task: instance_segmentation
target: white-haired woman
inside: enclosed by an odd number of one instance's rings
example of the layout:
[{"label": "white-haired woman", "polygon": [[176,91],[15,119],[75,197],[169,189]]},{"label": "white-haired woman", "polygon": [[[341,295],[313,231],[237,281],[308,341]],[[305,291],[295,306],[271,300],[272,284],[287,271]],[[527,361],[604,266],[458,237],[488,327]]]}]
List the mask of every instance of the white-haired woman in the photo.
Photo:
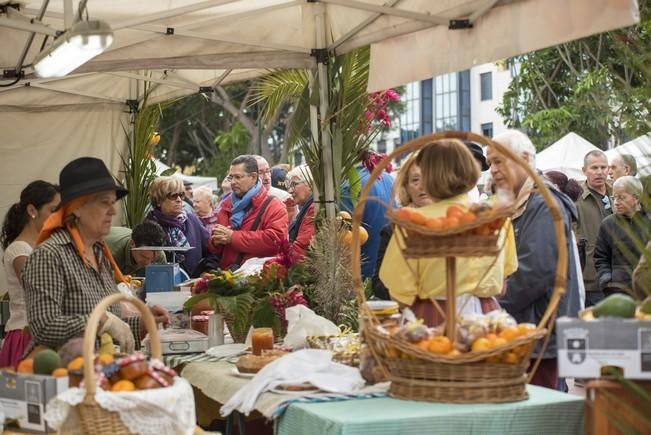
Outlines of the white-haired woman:
[{"label": "white-haired woman", "polygon": [[310,169],[307,165],[301,165],[288,172],[286,179],[286,187],[295,202],[299,207],[299,211],[295,218],[289,226],[289,241],[291,246],[290,251],[293,257],[298,260],[303,259],[315,231],[314,221],[315,209],[313,202],[312,181],[312,177]]},{"label": "white-haired woman", "polygon": [[642,193],[642,183],[633,176],[624,176],[616,180],[613,185],[614,214],[607,217],[601,223],[595,247],[594,259],[599,286],[606,296],[615,293],[630,293],[632,289],[632,273],[636,266],[642,253],[643,248],[649,240],[651,223],[646,215],[640,212],[640,200]]}]

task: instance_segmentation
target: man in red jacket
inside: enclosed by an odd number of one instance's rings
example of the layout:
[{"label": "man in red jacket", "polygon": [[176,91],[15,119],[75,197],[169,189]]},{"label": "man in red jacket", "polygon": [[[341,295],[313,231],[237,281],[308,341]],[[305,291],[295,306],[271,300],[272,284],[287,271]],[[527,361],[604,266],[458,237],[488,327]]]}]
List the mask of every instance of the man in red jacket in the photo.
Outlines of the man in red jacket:
[{"label": "man in red jacket", "polygon": [[217,218],[217,223],[212,231],[210,251],[220,257],[220,268],[234,270],[249,258],[274,256],[278,253],[279,241],[288,239],[288,218],[285,206],[276,198],[271,197],[263,186],[258,173],[258,164],[254,156],[244,155],[235,158],[231,164],[228,177],[231,183],[232,195],[223,202]]}]

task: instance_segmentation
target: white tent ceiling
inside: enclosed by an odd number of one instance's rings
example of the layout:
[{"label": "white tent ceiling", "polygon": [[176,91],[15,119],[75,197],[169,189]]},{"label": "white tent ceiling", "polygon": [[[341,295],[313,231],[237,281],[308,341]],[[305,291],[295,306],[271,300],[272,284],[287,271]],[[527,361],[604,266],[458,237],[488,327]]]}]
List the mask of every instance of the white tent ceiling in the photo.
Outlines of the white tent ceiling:
[{"label": "white tent ceiling", "polygon": [[[0,68],[10,76],[21,62],[26,77],[9,87],[0,87],[0,175],[0,216],[15,199],[21,188],[37,177],[56,181],[59,170],[67,161],[82,155],[101,156],[116,174],[119,163],[118,153],[126,144],[122,129],[129,124],[127,100],[142,99],[142,85],[146,79],[155,84],[156,88],[149,101],[153,102],[197,92],[221,83],[255,77],[277,68],[317,68],[322,92],[325,87],[325,69],[316,62],[324,52],[340,54],[372,43],[371,86],[377,86],[379,77],[392,85],[433,75],[437,63],[446,71],[462,68],[441,55],[452,49],[470,65],[480,58],[470,48],[486,51],[486,56],[508,57],[530,49],[531,45],[521,44],[519,39],[534,40],[530,30],[537,31],[534,49],[639,21],[636,0],[404,0],[133,0],[88,1],[83,17],[108,21],[114,30],[115,40],[111,49],[81,67],[71,76],[61,79],[37,79],[32,75],[30,64],[40,49],[45,35],[49,36],[46,46],[58,32],[67,29],[75,17],[66,13],[65,5],[77,7],[80,0],[22,0],[19,8],[13,7],[19,2],[0,0]],[[474,29],[447,30],[453,19],[473,23]],[[322,143],[325,162],[333,160],[326,133]],[[388,57],[379,44],[389,38],[391,53]],[[568,13],[568,9],[586,14],[585,20]],[[32,31],[36,35],[21,61]],[[417,60],[427,60],[427,68],[417,66]],[[529,14],[526,6],[544,15]],[[332,191],[326,191],[326,200],[332,199]],[[484,33],[488,26],[494,31]]]},{"label": "white tent ceiling", "polygon": [[536,167],[544,172],[550,170],[557,170],[563,172],[569,177],[578,180],[585,180],[582,170],[584,158],[588,152],[599,149],[588,141],[576,133],[570,132],[554,143],[536,155]]}]

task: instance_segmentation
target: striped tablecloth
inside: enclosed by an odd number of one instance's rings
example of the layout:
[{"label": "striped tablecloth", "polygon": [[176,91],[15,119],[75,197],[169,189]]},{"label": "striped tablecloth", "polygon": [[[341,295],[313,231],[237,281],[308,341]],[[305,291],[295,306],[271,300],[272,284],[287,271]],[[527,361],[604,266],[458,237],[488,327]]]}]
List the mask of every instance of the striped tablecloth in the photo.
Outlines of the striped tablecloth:
[{"label": "striped tablecloth", "polygon": [[300,435],[309,434],[332,435],[356,435],[369,434],[380,435],[399,434],[403,435],[440,434],[480,434],[484,435],[527,434],[577,435],[583,433],[583,420],[584,402],[582,397],[561,393],[557,391],[529,385],[528,390],[530,398],[525,401],[501,404],[448,404],[397,400],[386,397],[342,402],[314,403],[291,403],[278,421],[276,434],[281,435]]}]

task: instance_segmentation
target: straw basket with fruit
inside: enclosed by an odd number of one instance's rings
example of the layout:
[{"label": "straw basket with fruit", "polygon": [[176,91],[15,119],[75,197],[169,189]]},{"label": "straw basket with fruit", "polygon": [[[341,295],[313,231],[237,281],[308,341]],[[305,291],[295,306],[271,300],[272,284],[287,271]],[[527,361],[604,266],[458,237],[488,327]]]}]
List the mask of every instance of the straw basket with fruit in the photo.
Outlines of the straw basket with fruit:
[{"label": "straw basket with fruit", "polygon": [[[373,182],[367,183],[361,194],[353,216],[352,261],[353,280],[360,307],[360,315],[365,319],[362,333],[373,355],[391,382],[390,396],[414,400],[466,403],[503,402],[527,399],[526,387],[531,352],[539,339],[544,338],[543,349],[547,343],[560,298],[565,291],[567,254],[562,217],[556,202],[542,180],[525,161],[498,143],[479,135],[462,132],[441,132],[418,138],[402,146],[377,165],[369,179],[376,180],[392,159],[403,153],[416,151],[437,139],[455,139],[472,141],[491,147],[524,169],[536,183],[553,218],[555,234],[559,246],[553,295],[539,325],[516,325],[512,319],[502,319],[500,313],[486,320],[458,319],[455,305],[456,257],[496,256],[501,248],[505,222],[514,211],[509,205],[490,207],[479,206],[472,209],[448,210],[448,216],[441,219],[429,219],[412,209],[394,210],[389,208],[387,215],[403,243],[401,247],[403,258],[444,257],[446,266],[446,306],[444,327],[436,333],[416,323],[392,331],[381,325],[376,315],[367,307],[360,272],[359,229],[364,206]],[[538,353],[538,359],[529,376],[533,374],[543,353],[542,348]]]},{"label": "straw basket with fruit", "polygon": [[[95,308],[89,318],[83,341],[83,385],[79,388],[72,388],[62,393],[49,403],[46,418],[51,425],[63,433],[77,433],[97,435],[143,433],[162,435],[170,434],[193,434],[196,424],[193,393],[190,384],[162,364],[159,334],[153,317],[146,305],[136,298],[122,294],[114,294],[103,299]],[[99,321],[108,307],[122,301],[133,304],[142,315],[150,337],[152,359],[148,362],[142,354],[129,355],[115,361],[102,354],[96,361],[93,354]]]}]

